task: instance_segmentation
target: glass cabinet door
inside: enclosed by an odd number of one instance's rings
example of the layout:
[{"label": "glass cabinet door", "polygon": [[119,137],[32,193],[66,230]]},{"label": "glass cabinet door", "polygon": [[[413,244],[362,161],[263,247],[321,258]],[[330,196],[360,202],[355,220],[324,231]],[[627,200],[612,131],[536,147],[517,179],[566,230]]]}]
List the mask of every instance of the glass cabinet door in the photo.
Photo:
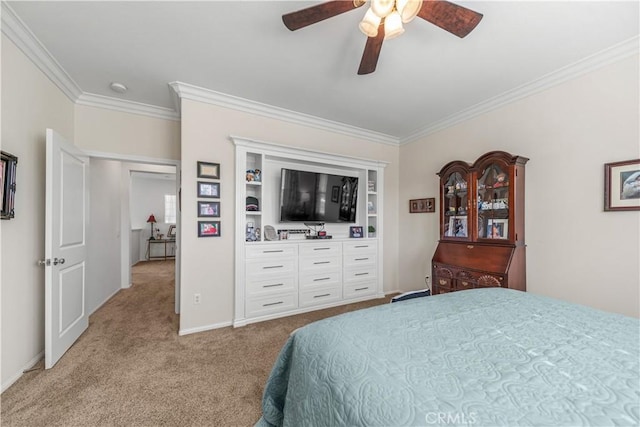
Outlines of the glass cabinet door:
[{"label": "glass cabinet door", "polygon": [[480,172],[476,185],[477,191],[477,210],[478,214],[477,235],[476,237],[482,239],[509,239],[509,208],[510,204],[509,195],[509,189],[510,183],[508,170],[499,164],[495,163],[491,163]]},{"label": "glass cabinet door", "polygon": [[453,172],[445,179],[441,181],[444,187],[442,190],[443,198],[443,216],[443,223],[441,228],[444,238],[469,238],[469,225],[467,221],[468,215],[468,184],[466,176],[458,172]]}]

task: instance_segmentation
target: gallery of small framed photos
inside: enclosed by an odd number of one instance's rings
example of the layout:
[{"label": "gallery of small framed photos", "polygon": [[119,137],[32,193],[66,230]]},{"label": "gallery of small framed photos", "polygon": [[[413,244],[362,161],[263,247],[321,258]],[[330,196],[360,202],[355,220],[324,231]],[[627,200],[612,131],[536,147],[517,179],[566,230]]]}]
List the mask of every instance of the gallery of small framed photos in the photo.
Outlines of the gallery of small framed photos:
[{"label": "gallery of small framed photos", "polygon": [[197,164],[197,203],[198,229],[198,237],[219,237],[221,233],[220,219],[216,220],[212,218],[220,218],[220,196],[221,192],[220,175],[220,164],[207,162],[198,161]]}]

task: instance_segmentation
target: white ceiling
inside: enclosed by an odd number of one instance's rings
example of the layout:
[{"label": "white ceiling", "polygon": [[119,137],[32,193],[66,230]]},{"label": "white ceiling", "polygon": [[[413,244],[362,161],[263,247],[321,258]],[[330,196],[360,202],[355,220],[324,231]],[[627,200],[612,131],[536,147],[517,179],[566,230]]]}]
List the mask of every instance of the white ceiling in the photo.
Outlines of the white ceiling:
[{"label": "white ceiling", "polygon": [[[385,134],[400,139],[481,103],[523,86],[638,35],[639,31],[639,1],[587,1],[461,1],[455,2],[485,15],[476,29],[465,38],[460,39],[419,18],[408,24],[404,35],[384,43],[376,72],[365,77],[356,74],[366,39],[356,26],[366,10],[361,8],[294,32],[286,30],[280,15],[321,2],[287,1],[114,2],[86,1],[13,2],[9,5],[84,92],[169,108],[174,108],[168,83],[177,81],[262,103]],[[114,81],[124,83],[130,90],[123,95],[112,92],[108,85]]]}]

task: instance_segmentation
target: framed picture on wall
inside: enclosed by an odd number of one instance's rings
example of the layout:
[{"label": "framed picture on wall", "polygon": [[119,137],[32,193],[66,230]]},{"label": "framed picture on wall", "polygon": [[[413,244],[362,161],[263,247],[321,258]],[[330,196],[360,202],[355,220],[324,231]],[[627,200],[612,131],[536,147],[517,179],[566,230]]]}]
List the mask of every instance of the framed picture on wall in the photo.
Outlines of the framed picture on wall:
[{"label": "framed picture on wall", "polygon": [[640,210],[640,159],[609,163],[605,164],[605,186],[604,191],[605,200],[604,211]]},{"label": "framed picture on wall", "polygon": [[204,198],[220,198],[220,183],[197,181],[197,196]]},{"label": "framed picture on wall", "polygon": [[197,178],[205,178],[220,179],[220,163],[211,163],[199,161],[197,163]]},{"label": "framed picture on wall", "polygon": [[198,217],[220,217],[220,202],[198,201]]},{"label": "framed picture on wall", "polygon": [[220,221],[198,221],[198,237],[219,237],[221,232],[220,225]]}]

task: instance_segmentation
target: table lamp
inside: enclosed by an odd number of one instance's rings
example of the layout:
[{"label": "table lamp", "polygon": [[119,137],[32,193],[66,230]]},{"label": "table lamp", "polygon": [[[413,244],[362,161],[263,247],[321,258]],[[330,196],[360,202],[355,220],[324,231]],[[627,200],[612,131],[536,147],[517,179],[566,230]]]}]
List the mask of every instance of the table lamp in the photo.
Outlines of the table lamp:
[{"label": "table lamp", "polygon": [[157,222],[154,215],[152,213],[147,220],[147,223],[150,223],[151,227],[151,234],[149,240],[155,240],[154,234],[153,231],[154,226],[153,224]]}]

